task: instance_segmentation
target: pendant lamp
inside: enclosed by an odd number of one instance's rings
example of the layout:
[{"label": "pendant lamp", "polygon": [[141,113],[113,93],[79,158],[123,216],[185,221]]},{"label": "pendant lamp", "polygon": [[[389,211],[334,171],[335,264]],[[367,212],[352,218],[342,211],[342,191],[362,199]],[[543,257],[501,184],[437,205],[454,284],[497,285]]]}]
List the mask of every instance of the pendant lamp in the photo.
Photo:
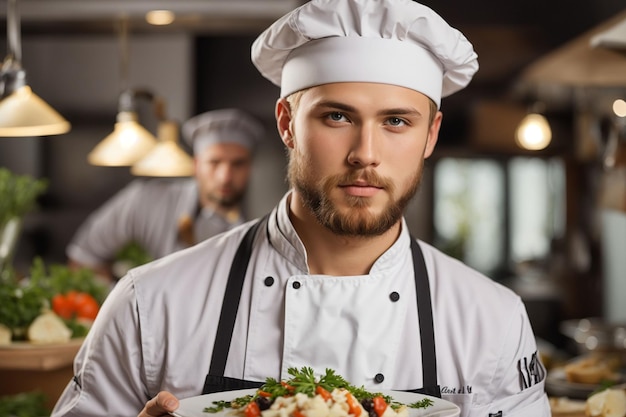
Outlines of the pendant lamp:
[{"label": "pendant lamp", "polygon": [[[140,98],[154,104],[155,96],[149,91],[132,89],[128,87],[129,48],[128,43],[128,17],[123,17],[120,22],[119,29],[120,53],[120,65],[122,92],[119,97],[118,110],[113,132],[100,142],[96,146],[88,155],[88,162],[93,165],[104,166],[131,166],[145,155],[156,145],[157,141],[153,134],[140,124],[137,110]],[[158,114],[159,108],[156,104],[154,109]]]},{"label": "pendant lamp", "polygon": [[32,90],[26,81],[26,73],[21,64],[21,50],[20,27],[17,9],[17,0],[7,0],[7,27],[8,53],[0,70],[0,137],[26,137],[56,135],[67,133],[71,127],[70,123],[38,96]]},{"label": "pendant lamp", "polygon": [[137,98],[144,97],[152,101],[153,97],[149,92],[132,90],[123,91],[120,96],[117,116],[113,132],[100,142],[96,146],[88,155],[89,164],[100,166],[131,166],[145,155],[156,145],[157,141],[153,134],[140,124],[136,107]]},{"label": "pendant lamp", "polygon": [[181,148],[179,142],[179,126],[177,122],[170,120],[164,120],[159,122],[158,127],[158,143],[148,154],[132,166],[131,173],[137,176],[166,177],[182,177],[194,175],[194,165],[192,157]]},{"label": "pendant lamp", "polygon": [[521,122],[516,131],[516,142],[521,148],[529,150],[541,150],[546,148],[550,144],[552,137],[551,129],[546,117],[539,113],[528,113]]}]

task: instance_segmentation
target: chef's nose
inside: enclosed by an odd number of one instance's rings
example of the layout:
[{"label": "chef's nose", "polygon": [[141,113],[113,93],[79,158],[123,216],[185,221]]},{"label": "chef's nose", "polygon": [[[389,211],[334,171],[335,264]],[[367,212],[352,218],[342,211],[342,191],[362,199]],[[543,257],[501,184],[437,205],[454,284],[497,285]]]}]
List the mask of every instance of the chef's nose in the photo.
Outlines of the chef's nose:
[{"label": "chef's nose", "polygon": [[382,144],[382,134],[374,123],[363,123],[362,125],[358,126],[354,135],[352,147],[351,148],[347,160],[350,165],[359,167],[376,166],[380,164],[380,147]]},{"label": "chef's nose", "polygon": [[216,176],[218,180],[219,181],[223,183],[230,181],[233,176],[234,170],[233,166],[231,164],[223,163],[221,164],[220,164],[216,172]]}]

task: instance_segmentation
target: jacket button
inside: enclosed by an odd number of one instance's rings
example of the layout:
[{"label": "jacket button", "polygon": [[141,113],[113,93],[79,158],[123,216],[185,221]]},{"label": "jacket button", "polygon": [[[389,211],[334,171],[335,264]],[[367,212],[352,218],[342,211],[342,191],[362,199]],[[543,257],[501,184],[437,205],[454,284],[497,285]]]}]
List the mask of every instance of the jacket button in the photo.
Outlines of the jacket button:
[{"label": "jacket button", "polygon": [[301,285],[300,282],[296,281],[294,283],[293,281],[292,287],[295,289],[299,289]]},{"label": "jacket button", "polygon": [[379,373],[375,375],[374,379],[376,383],[382,383],[384,380],[384,375],[381,373]]},{"label": "jacket button", "polygon": [[268,288],[274,284],[274,278],[270,276],[269,276],[265,278],[264,283]]},{"label": "jacket button", "polygon": [[400,297],[399,293],[395,292],[390,293],[389,297],[392,302],[395,302],[399,300],[400,298]]}]

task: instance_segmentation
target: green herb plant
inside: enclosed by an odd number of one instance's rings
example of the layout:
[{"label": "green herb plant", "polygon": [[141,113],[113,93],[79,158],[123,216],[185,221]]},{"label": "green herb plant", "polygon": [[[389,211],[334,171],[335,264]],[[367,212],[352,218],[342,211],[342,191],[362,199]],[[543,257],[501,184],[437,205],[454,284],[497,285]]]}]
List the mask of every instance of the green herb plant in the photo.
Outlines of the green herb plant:
[{"label": "green herb plant", "polygon": [[48,188],[48,182],[44,179],[36,179],[27,175],[17,175],[5,168],[0,167],[0,229],[11,219],[17,217],[22,217],[36,207],[36,199]]}]

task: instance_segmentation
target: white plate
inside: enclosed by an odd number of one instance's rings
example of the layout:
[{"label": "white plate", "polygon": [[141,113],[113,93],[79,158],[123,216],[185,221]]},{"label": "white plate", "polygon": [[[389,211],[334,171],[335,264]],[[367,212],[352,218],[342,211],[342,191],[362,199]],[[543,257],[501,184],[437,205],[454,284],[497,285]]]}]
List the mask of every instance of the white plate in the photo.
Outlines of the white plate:
[{"label": "white plate", "polygon": [[[234,414],[232,409],[226,409],[222,412],[212,413],[203,412],[204,408],[213,406],[213,401],[227,401],[247,395],[254,395],[257,389],[247,389],[210,394],[187,398],[180,400],[179,408],[171,415],[178,417],[233,417]],[[382,394],[391,396],[395,401],[406,404],[414,403],[428,397],[433,401],[433,405],[426,408],[417,409],[409,408],[409,417],[455,417],[460,415],[460,408],[453,403],[439,398],[424,395],[420,394],[397,391],[380,391]]]}]

